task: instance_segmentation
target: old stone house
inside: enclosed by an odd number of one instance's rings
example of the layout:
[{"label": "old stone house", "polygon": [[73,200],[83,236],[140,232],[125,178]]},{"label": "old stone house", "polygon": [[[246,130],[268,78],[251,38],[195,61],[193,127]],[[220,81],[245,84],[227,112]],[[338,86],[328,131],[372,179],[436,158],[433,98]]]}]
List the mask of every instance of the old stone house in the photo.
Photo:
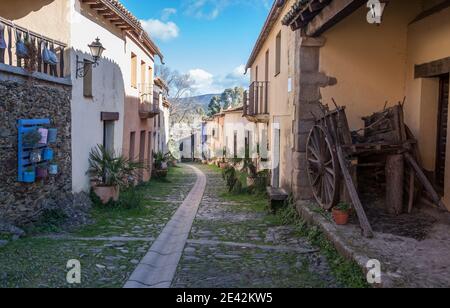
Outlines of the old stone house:
[{"label": "old stone house", "polygon": [[447,140],[448,112],[450,37],[450,7],[448,1],[399,0],[375,2],[376,11],[370,10],[369,2],[345,0],[321,1],[306,1],[297,1],[283,17],[283,23],[291,28],[297,37],[295,73],[297,77],[298,96],[295,101],[295,122],[294,175],[294,186],[297,197],[307,199],[311,197],[305,166],[305,143],[310,129],[315,122],[310,112],[318,112],[316,103],[332,104],[333,97],[338,104],[345,106],[351,130],[363,127],[362,117],[383,109],[384,104],[391,106],[405,99],[405,121],[418,141],[423,166],[448,207],[450,206],[450,171],[448,167],[450,152]]},{"label": "old stone house", "polygon": [[[73,193],[86,192],[90,189],[87,173],[89,152],[100,143],[117,153],[123,153],[125,111],[139,98],[139,85],[153,83],[153,68],[155,55],[162,59],[162,54],[143,29],[139,21],[117,0],[100,0],[96,1],[78,0],[35,0],[15,1],[5,0],[0,3],[0,84],[2,132],[1,171],[6,176],[2,177],[0,201],[0,217],[15,223],[22,224],[34,219],[48,203],[68,205]],[[58,129],[57,141],[52,148],[54,155],[53,161],[58,164],[58,173],[46,180],[27,185],[18,181],[20,171],[18,167],[22,161],[18,155],[18,124],[19,119],[48,119],[51,126]],[[91,48],[97,38],[106,50],[101,58],[95,58]],[[20,41],[29,42],[28,49],[32,52],[26,56],[33,61],[20,58]],[[139,57],[145,79],[138,80],[132,67]],[[154,123],[148,119],[149,125],[144,127],[149,139]],[[140,122],[138,114],[126,123]],[[53,58],[43,56],[50,51]]]},{"label": "old stone house", "polygon": [[270,162],[269,166],[272,175],[271,186],[275,188],[282,188],[287,193],[292,191],[292,183],[293,169],[291,164],[293,143],[292,124],[294,117],[294,97],[295,89],[294,84],[295,34],[287,28],[282,25],[282,19],[296,1],[274,1],[274,3],[246,66],[251,76],[251,83],[244,108],[244,116],[256,125],[254,141],[260,151],[259,156],[268,156]]}]

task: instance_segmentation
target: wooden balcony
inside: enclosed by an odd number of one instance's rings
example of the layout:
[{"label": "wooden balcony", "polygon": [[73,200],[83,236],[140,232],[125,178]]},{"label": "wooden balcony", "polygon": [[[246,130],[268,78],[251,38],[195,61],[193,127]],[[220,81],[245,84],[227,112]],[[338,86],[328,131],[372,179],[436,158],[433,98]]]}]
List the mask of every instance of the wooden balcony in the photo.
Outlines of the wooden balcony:
[{"label": "wooden balcony", "polygon": [[250,121],[256,123],[268,123],[270,118],[269,111],[269,82],[265,81],[264,82],[254,81],[250,86],[249,91],[244,93],[244,116]]},{"label": "wooden balcony", "polygon": [[159,107],[159,95],[158,98],[158,102],[155,104],[155,93],[153,90],[153,84],[139,84],[140,99],[139,110],[139,115],[141,119],[150,119],[156,117],[160,112]]},{"label": "wooden balcony", "polygon": [[[4,40],[2,46],[3,48],[0,47],[0,67],[2,70],[25,75],[33,75],[33,77],[55,82],[62,82],[67,79],[65,68],[65,53],[67,45],[47,37],[42,34],[36,33],[27,29],[14,24],[10,21],[0,16],[0,30]],[[55,54],[58,62],[56,65],[45,63],[43,53],[46,48]],[[27,53],[25,56],[17,54],[17,43],[19,39],[26,42]]]}]

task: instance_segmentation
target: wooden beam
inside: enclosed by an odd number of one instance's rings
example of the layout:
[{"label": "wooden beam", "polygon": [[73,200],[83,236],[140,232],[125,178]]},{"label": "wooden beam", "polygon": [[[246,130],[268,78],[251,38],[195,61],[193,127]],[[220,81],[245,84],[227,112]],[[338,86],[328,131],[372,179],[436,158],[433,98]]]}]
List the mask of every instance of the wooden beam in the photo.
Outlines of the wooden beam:
[{"label": "wooden beam", "polygon": [[115,112],[101,112],[101,121],[118,121],[119,119],[119,113]]},{"label": "wooden beam", "polygon": [[339,144],[336,148],[336,150],[343,177],[347,187],[348,192],[352,200],[353,205],[357,214],[364,236],[368,238],[373,238],[374,234],[371,226],[368,219],[361,202],[355,185],[352,177],[348,169],[342,148]]},{"label": "wooden beam", "polygon": [[418,65],[415,66],[415,78],[430,78],[450,73],[450,57],[442,59],[431,62]]},{"label": "wooden beam", "polygon": [[309,36],[319,36],[327,30],[332,27],[358,9],[368,1],[366,0],[334,0],[325,7],[314,19],[310,21],[306,29],[306,34]]},{"label": "wooden beam", "polygon": [[423,12],[416,17],[410,24],[416,23],[417,22],[430,16],[440,12],[445,9],[449,7],[450,7],[450,0],[447,0],[435,6],[430,9]]}]

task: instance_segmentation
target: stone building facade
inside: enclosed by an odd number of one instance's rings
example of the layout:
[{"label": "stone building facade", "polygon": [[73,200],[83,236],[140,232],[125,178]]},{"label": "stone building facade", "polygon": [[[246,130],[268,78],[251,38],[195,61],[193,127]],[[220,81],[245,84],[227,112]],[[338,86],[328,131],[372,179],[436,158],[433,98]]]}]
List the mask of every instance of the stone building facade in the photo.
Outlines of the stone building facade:
[{"label": "stone building facade", "polygon": [[[35,79],[0,80],[0,121],[1,125],[0,136],[0,219],[16,225],[25,225],[37,219],[43,210],[56,206],[64,207],[68,204],[72,204],[73,198],[71,192],[72,188],[71,151],[71,86],[46,83]],[[57,176],[52,176],[47,179],[30,184],[21,183],[17,182],[18,174],[18,136],[17,119],[41,119],[50,118],[52,127],[58,128],[57,142],[53,147],[55,154],[55,161],[58,165],[59,172]]]}]

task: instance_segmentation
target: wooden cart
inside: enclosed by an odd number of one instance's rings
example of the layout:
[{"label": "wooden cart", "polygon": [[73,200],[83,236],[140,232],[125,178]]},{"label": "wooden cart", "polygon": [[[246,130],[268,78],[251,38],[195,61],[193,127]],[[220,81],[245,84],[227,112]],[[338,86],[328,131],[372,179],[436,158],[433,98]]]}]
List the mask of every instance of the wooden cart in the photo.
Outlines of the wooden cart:
[{"label": "wooden cart", "polygon": [[[420,161],[415,139],[405,124],[403,118],[403,105],[399,104],[364,118],[365,126],[362,130],[355,132],[350,131],[344,107],[340,107],[334,101],[335,109],[331,110],[326,106],[321,105],[322,112],[321,116],[314,115],[316,122],[309,135],[307,143],[307,167],[310,184],[316,200],[323,209],[330,210],[343,199],[351,201],[357,214],[363,233],[367,237],[373,237],[373,231],[360,200],[357,189],[356,168],[363,165],[358,164],[359,158],[366,156],[384,156],[389,158],[385,161],[387,173],[387,181],[391,181],[387,186],[387,199],[391,195],[394,203],[396,197],[402,203],[402,198],[398,198],[398,191],[404,191],[408,197],[409,212],[422,187],[428,193],[435,204],[441,207],[445,207],[417,161]],[[402,182],[406,178],[406,185]],[[399,204],[401,210],[403,204]]]}]

